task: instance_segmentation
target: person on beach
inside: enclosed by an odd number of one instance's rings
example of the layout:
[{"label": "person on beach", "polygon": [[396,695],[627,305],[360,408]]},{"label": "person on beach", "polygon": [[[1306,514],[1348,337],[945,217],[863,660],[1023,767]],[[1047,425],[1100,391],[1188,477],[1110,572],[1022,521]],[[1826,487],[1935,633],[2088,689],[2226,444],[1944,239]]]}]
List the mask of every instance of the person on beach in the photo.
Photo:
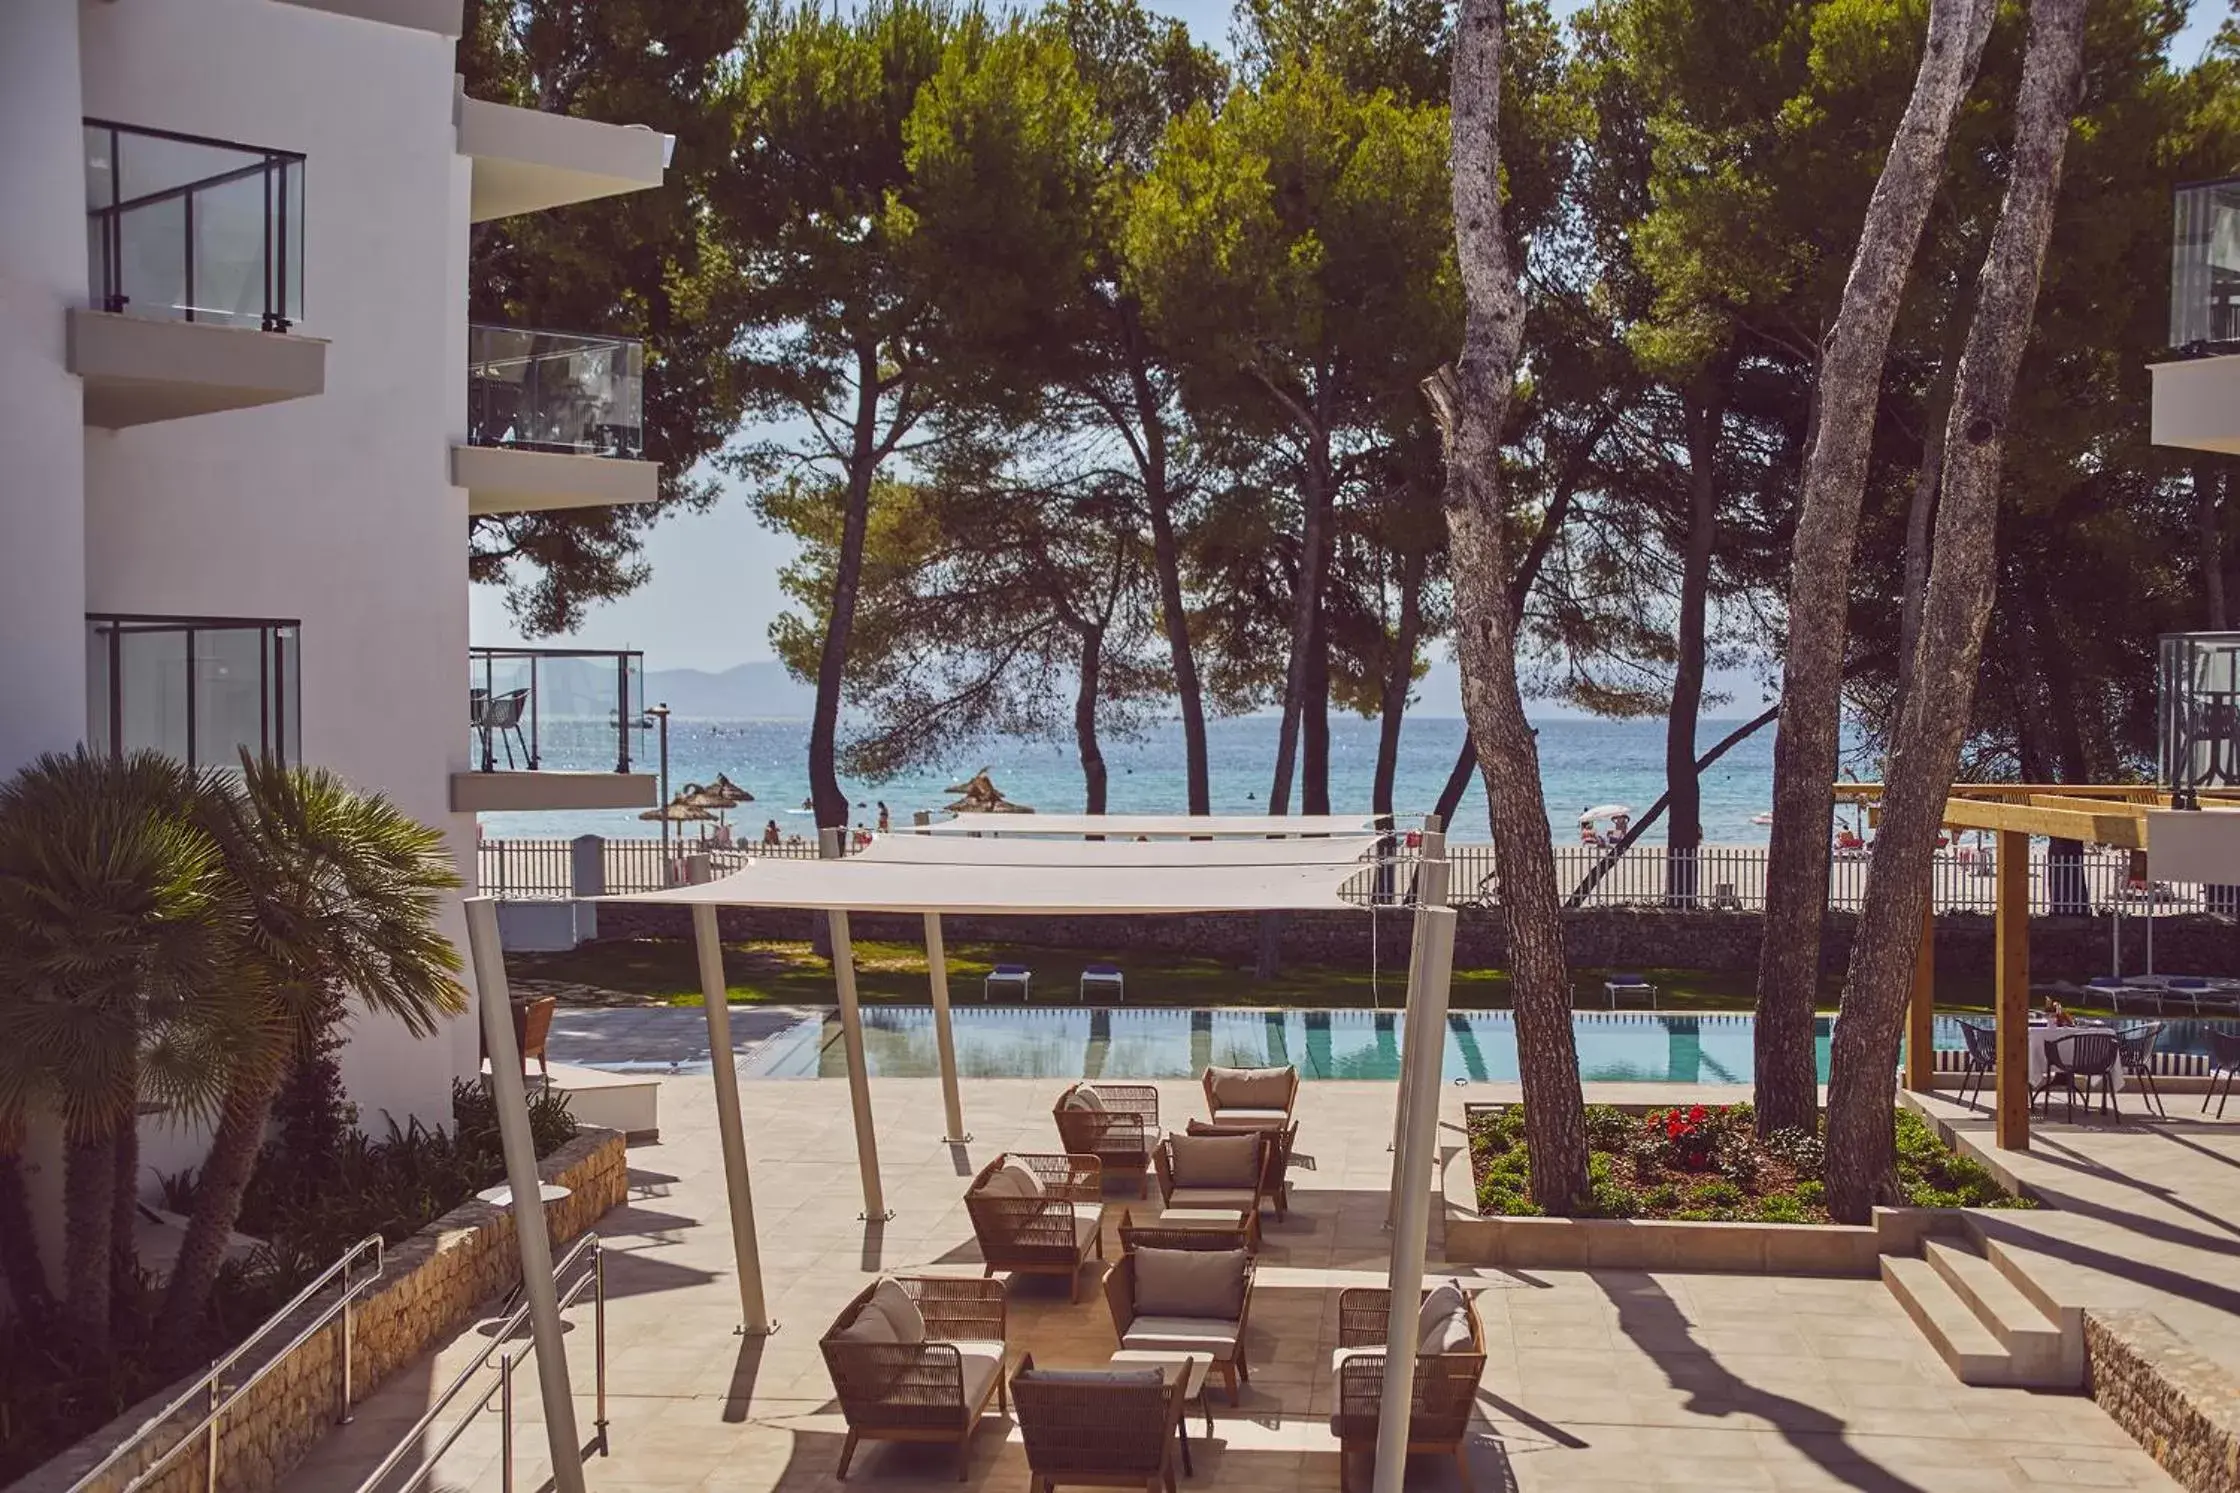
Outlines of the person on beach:
[{"label": "person on beach", "polygon": [[891,823],[890,812],[887,805],[880,800],[877,804],[877,829],[880,834],[891,833]]},{"label": "person on beach", "polygon": [[773,818],[767,821],[762,836],[762,844],[766,846],[778,846],[782,843],[780,830]]}]

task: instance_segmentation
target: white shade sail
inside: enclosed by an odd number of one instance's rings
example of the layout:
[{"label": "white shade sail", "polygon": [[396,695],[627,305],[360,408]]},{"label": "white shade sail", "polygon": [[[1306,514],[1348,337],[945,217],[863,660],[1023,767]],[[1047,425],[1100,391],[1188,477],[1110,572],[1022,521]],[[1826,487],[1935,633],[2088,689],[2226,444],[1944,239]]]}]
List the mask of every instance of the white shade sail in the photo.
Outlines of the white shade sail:
[{"label": "white shade sail", "polygon": [[892,913],[1011,915],[1109,915],[1338,910],[1359,907],[1340,896],[1341,887],[1368,868],[1351,860],[1334,863],[1220,865],[918,863],[861,856],[841,860],[751,859],[742,870],[707,883],[600,899],[609,902]]},{"label": "white shade sail", "polygon": [[1097,841],[1043,838],[1000,838],[894,834],[880,836],[849,858],[860,861],[959,866],[1073,866],[1111,868],[1306,865],[1347,866],[1362,870],[1379,842],[1373,835],[1276,840],[1253,838],[1203,841],[1126,839]]},{"label": "white shade sail", "polygon": [[915,833],[938,835],[1065,836],[1244,837],[1324,835],[1357,835],[1377,828],[1371,815],[1175,815],[989,814],[960,813],[951,818],[916,828]]}]

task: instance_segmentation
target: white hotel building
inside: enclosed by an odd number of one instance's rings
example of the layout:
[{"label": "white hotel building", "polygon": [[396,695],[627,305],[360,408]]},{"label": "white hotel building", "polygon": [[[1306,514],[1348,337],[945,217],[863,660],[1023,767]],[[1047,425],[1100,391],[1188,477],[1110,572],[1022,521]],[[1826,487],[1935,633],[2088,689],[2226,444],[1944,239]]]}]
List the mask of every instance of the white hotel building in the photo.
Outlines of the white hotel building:
[{"label": "white hotel building", "polygon": [[[634,654],[544,669],[546,680],[601,670],[620,746],[615,772],[535,773],[537,707],[521,657],[469,658],[468,514],[651,499],[657,470],[638,456],[640,350],[635,343],[468,326],[468,253],[473,224],[659,185],[671,141],[644,128],[549,115],[464,97],[454,70],[462,0],[0,0],[0,557],[0,776],[49,749],[156,746],[203,763],[230,762],[239,746],[329,767],[447,833],[471,879],[476,810],[651,805],[654,782],[628,759],[637,700]],[[427,1043],[384,1021],[357,1021],[342,1060],[346,1085],[372,1130],[384,1117],[448,1120],[451,1082],[480,1063],[472,1020]],[[150,1166],[185,1161],[151,1133]]]}]

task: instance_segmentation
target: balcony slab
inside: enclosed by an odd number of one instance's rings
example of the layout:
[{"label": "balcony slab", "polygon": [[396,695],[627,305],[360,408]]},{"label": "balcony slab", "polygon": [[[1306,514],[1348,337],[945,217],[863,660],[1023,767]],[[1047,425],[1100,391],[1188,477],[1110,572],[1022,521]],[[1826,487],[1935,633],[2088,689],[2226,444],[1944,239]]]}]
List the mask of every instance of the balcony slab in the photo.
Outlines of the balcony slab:
[{"label": "balcony slab", "polygon": [[654,807],[659,797],[655,774],[632,772],[535,771],[454,772],[451,776],[451,808],[455,812],[565,811]]},{"label": "balcony slab", "polygon": [[463,0],[280,0],[304,8],[360,18],[377,23],[425,31],[455,39],[462,34]]},{"label": "balcony slab", "polygon": [[451,483],[468,490],[470,515],[641,504],[657,500],[660,464],[649,461],[499,447],[456,445],[452,449]]},{"label": "balcony slab", "polygon": [[671,143],[669,136],[642,126],[611,124],[469,98],[461,94],[457,101],[457,151],[473,159],[470,217],[480,222],[661,186]]},{"label": "balcony slab", "polygon": [[2156,444],[2227,453],[2240,453],[2240,353],[2183,359],[2152,365],[2151,441]]},{"label": "balcony slab", "polygon": [[84,308],[70,308],[66,323],[66,366],[83,380],[85,423],[98,428],[114,429],[322,395],[327,344],[323,339],[203,322],[164,320]]}]

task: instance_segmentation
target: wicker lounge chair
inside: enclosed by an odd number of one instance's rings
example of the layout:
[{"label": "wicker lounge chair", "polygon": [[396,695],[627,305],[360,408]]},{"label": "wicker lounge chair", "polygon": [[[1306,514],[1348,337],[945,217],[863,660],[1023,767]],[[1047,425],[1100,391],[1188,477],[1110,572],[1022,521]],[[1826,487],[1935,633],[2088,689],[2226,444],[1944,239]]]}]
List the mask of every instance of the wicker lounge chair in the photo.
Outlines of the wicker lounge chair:
[{"label": "wicker lounge chair", "polygon": [[970,1439],[992,1398],[1000,1413],[1008,1408],[1004,1387],[1005,1301],[1001,1283],[959,1277],[902,1277],[882,1280],[861,1292],[845,1306],[819,1342],[848,1428],[836,1472],[844,1480],[859,1440],[945,1443],[955,1445],[958,1480],[966,1479]]},{"label": "wicker lounge chair", "polygon": [[[1466,1489],[1471,1487],[1464,1441],[1486,1359],[1484,1330],[1469,1296],[1452,1283],[1424,1291],[1419,1326],[1419,1346],[1408,1436],[1408,1452],[1453,1456]],[[1390,1292],[1379,1288],[1353,1288],[1340,1292],[1339,1343],[1332,1360],[1338,1395],[1331,1428],[1341,1445],[1341,1490],[1351,1493],[1350,1471],[1354,1452],[1374,1449],[1378,1433],[1386,1358]]]},{"label": "wicker lounge chair", "polygon": [[974,1179],[965,1199],[988,1276],[1000,1270],[1016,1274],[1051,1274],[1067,1278],[1071,1299],[1079,1301],[1079,1268],[1093,1255],[1102,1259],[1102,1167],[1094,1155],[1011,1153],[996,1156]]},{"label": "wicker lounge chair", "polygon": [[1142,1488],[1147,1493],[1176,1493],[1175,1464],[1185,1403],[1183,1377],[1163,1374],[1157,1367],[1037,1370],[1030,1353],[1012,1377],[1011,1391],[1029,1466],[1031,1493],[1043,1493],[1064,1484]]},{"label": "wicker lounge chair", "polygon": [[1154,1085],[1094,1084],[1077,1082],[1062,1093],[1052,1111],[1063,1147],[1068,1154],[1097,1156],[1107,1174],[1134,1173],[1140,1196],[1148,1195],[1151,1156],[1159,1135],[1158,1092]]},{"label": "wicker lounge chair", "polygon": [[1299,1084],[1298,1072],[1294,1066],[1249,1069],[1209,1067],[1201,1077],[1211,1120],[1228,1124],[1264,1123],[1275,1128],[1290,1124]]},{"label": "wicker lounge chair", "polygon": [[1206,1122],[1194,1118],[1188,1122],[1186,1133],[1190,1136],[1259,1133],[1265,1135],[1268,1141],[1262,1190],[1265,1199],[1273,1201],[1279,1222],[1288,1216],[1288,1174],[1298,1132],[1298,1121],[1280,1128],[1253,1123],[1246,1124]]},{"label": "wicker lounge chair", "polygon": [[1245,1216],[1256,1248],[1259,1236],[1258,1213],[1270,1189],[1270,1154],[1276,1146],[1268,1131],[1244,1129],[1230,1133],[1210,1135],[1167,1135],[1156,1148],[1153,1160],[1165,1209],[1238,1212]]},{"label": "wicker lounge chair", "polygon": [[1126,1253],[1106,1272],[1105,1295],[1115,1330],[1123,1350],[1207,1355],[1221,1374],[1233,1404],[1238,1400],[1240,1380],[1249,1383],[1246,1340],[1254,1267],[1251,1255],[1243,1250],[1160,1249],[1141,1247]]}]

